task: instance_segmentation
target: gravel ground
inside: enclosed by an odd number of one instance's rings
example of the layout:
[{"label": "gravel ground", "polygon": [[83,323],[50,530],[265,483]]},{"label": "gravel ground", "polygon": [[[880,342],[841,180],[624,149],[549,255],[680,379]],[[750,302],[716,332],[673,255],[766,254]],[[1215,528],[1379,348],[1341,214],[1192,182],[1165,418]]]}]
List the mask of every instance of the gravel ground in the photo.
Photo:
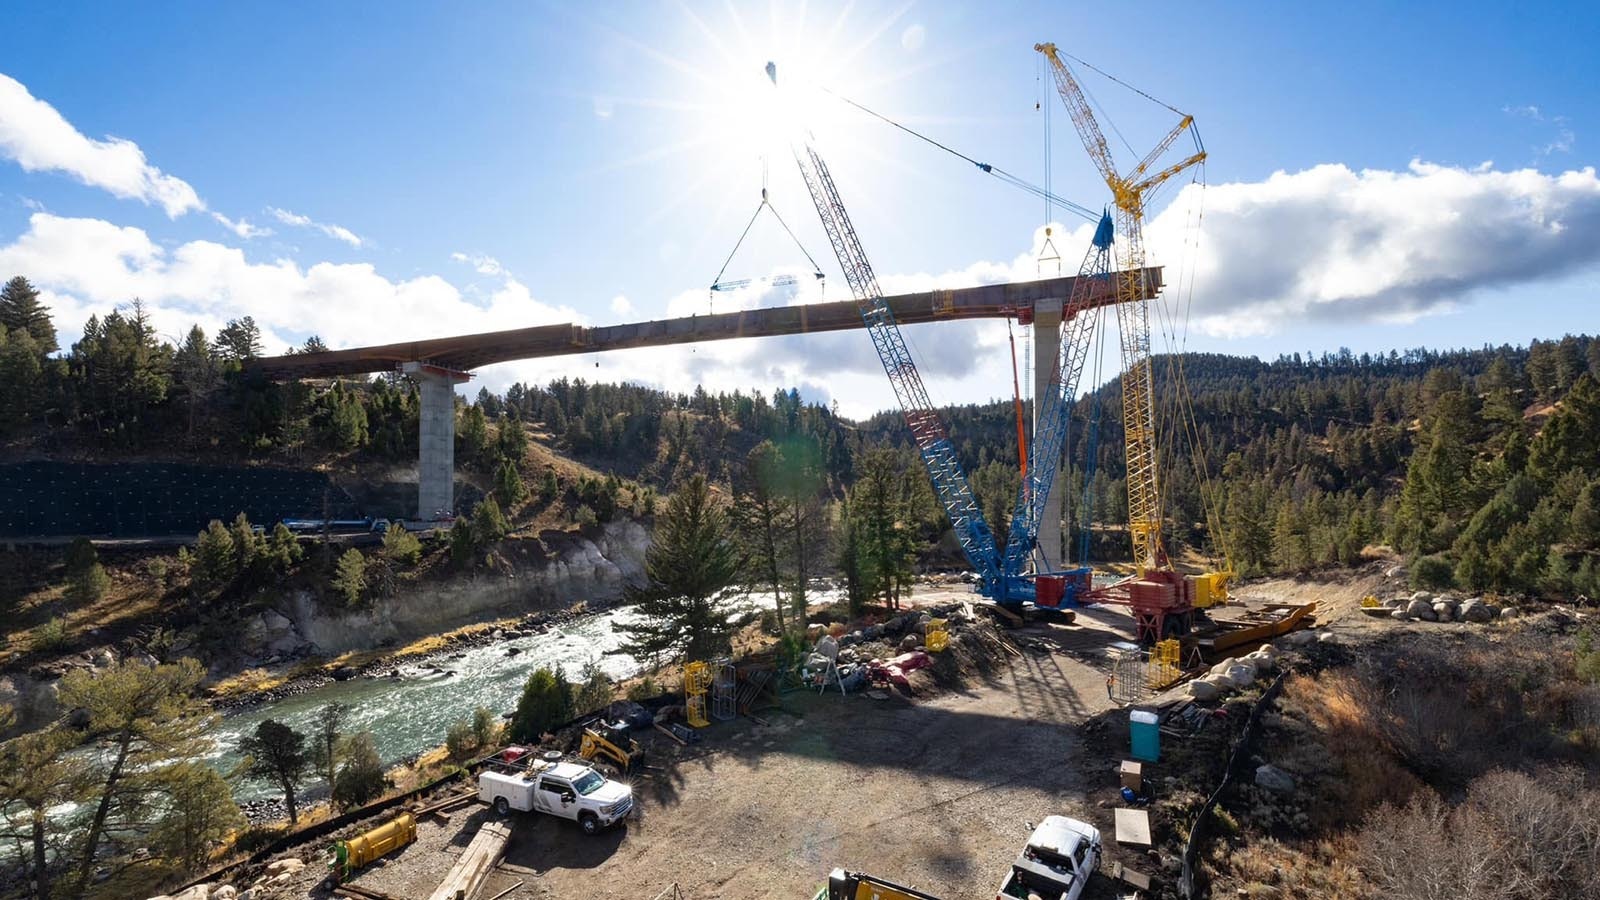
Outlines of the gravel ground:
[{"label": "gravel ground", "polygon": [[[871,873],[954,900],[992,893],[1033,824],[1055,812],[1086,819],[1111,838],[1111,811],[1085,802],[1085,772],[1117,766],[1117,758],[1087,758],[1076,724],[1109,708],[1102,672],[1078,657],[1130,634],[1121,610],[1100,609],[1081,614],[1075,627],[1036,625],[1008,633],[1027,649],[987,678],[972,678],[963,688],[922,697],[789,693],[782,709],[760,712],[766,725],[744,718],[705,729],[703,743],[682,749],[656,732],[643,739],[657,769],[636,781],[639,817],[598,837],[585,837],[573,822],[513,813],[514,834],[508,853],[479,899],[512,887],[508,898],[652,898],[676,882],[685,898],[809,898],[834,866]],[[424,819],[417,842],[360,874],[354,884],[401,898],[426,898],[492,812],[476,804],[455,812],[447,823]],[[313,865],[277,896],[327,896]],[[1108,880],[1098,877],[1086,897],[1116,896]]]}]

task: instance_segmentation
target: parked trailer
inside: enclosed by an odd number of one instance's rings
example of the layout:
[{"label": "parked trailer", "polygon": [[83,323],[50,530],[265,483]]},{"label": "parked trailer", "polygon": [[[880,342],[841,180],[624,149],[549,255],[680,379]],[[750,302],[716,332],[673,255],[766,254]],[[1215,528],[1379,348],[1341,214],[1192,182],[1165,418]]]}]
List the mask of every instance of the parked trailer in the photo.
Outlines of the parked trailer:
[{"label": "parked trailer", "polygon": [[386,823],[348,840],[336,841],[331,848],[333,858],[330,863],[337,881],[343,882],[354,872],[392,851],[416,841],[416,820],[412,814],[404,813]]}]

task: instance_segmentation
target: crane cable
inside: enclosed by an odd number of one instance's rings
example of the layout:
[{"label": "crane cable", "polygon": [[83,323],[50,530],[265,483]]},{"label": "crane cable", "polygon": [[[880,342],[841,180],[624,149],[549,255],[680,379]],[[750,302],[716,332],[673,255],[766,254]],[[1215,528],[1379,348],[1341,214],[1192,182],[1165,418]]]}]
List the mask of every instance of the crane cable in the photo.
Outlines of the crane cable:
[{"label": "crane cable", "polygon": [[1014,394],[1014,402],[1021,480],[1026,492],[1028,481],[1028,452],[1027,437],[1024,425],[1024,413],[1017,364],[1016,341],[1009,316],[1006,320],[1011,356]]},{"label": "crane cable", "polygon": [[825,87],[820,87],[822,91],[839,100],[910,135],[969,163],[1004,182],[1068,210],[1090,222],[1098,222],[1101,214],[1081,205],[1054,195],[1044,188],[1039,187],[994,165],[977,160],[955,149],[868,108]]},{"label": "crane cable", "polygon": [[763,209],[769,210],[791,240],[807,259],[817,277],[822,278],[824,273],[809,252],[770,202],[768,196],[768,160],[762,156],[762,176],[761,199],[757,207],[713,281],[710,290],[714,293],[723,283],[723,277],[728,267],[750,232]]},{"label": "crane cable", "polygon": [[1200,198],[1185,227],[1184,251],[1181,257],[1177,293],[1182,313],[1182,323],[1180,332],[1177,311],[1168,309],[1165,302],[1157,303],[1158,325],[1175,351],[1168,356],[1169,395],[1177,408],[1178,417],[1190,446],[1190,459],[1194,469],[1206,525],[1227,569],[1233,572],[1234,558],[1231,538],[1221,526],[1221,485],[1211,478],[1195,410],[1192,393],[1189,389],[1183,355],[1185,351],[1195,281],[1197,277],[1199,245],[1204,209],[1204,162],[1190,181],[1200,186]]}]

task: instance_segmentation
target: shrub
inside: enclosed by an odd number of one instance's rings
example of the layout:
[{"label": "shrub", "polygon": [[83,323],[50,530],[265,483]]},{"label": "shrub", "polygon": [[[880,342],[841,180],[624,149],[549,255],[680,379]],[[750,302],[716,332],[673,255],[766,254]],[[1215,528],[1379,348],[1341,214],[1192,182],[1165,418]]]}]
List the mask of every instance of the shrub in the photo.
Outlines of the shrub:
[{"label": "shrub", "polygon": [[1452,565],[1441,555],[1421,556],[1412,566],[1411,577],[1412,585],[1420,589],[1443,590],[1453,586],[1454,576]]},{"label": "shrub", "polygon": [[1473,782],[1463,802],[1452,808],[1432,792],[1423,792],[1402,808],[1386,804],[1369,816],[1360,834],[1360,865],[1383,896],[1403,900],[1445,897],[1473,900],[1493,898],[1509,900],[1583,896],[1600,878],[1600,831],[1593,824],[1600,815],[1600,792],[1584,789],[1582,772],[1558,768],[1529,773],[1494,771]]},{"label": "shrub", "polygon": [[457,518],[450,529],[448,539],[452,563],[458,566],[465,565],[472,559],[476,546],[472,529],[465,518]]},{"label": "shrub", "polygon": [[414,565],[420,562],[422,547],[417,537],[404,529],[399,523],[391,523],[383,538],[383,552],[390,560],[407,565]]},{"label": "shrub", "polygon": [[471,728],[478,749],[484,749],[493,746],[498,736],[500,725],[498,718],[492,711],[485,707],[479,706],[474,711]]},{"label": "shrub", "polygon": [[663,690],[659,683],[655,681],[653,677],[647,675],[639,681],[630,686],[626,693],[627,699],[636,702],[640,702],[658,697],[662,694]]},{"label": "shrub", "polygon": [[597,664],[591,661],[585,665],[581,673],[582,681],[577,687],[573,711],[575,715],[582,715],[608,706],[614,700],[614,691],[610,678],[601,670]]},{"label": "shrub", "polygon": [[30,646],[34,651],[47,652],[58,649],[67,643],[67,632],[65,622],[58,616],[38,625],[30,633]]},{"label": "shrub", "polygon": [[86,605],[101,599],[110,587],[110,579],[100,563],[94,561],[86,569],[71,576],[65,594],[68,601],[75,605]]},{"label": "shrub", "polygon": [[471,725],[463,720],[459,720],[448,726],[445,742],[446,749],[451,759],[462,760],[469,758],[478,749],[479,744],[474,735]]},{"label": "shrub", "polygon": [[388,786],[387,780],[371,734],[363,731],[346,739],[340,756],[343,760],[336,777],[333,789],[333,801],[343,809],[349,809],[360,806],[381,795]]},{"label": "shrub", "polygon": [[514,742],[537,743],[541,735],[572,719],[571,691],[559,669],[553,671],[547,667],[541,667],[529,677],[510,724],[510,737]]},{"label": "shrub", "polygon": [[1580,678],[1593,683],[1600,683],[1600,651],[1594,647],[1594,638],[1592,632],[1586,628],[1579,632],[1577,639],[1577,645],[1574,656],[1575,668]]},{"label": "shrub", "polygon": [[574,512],[574,522],[581,527],[586,528],[595,526],[598,522],[597,516],[592,508],[587,505],[579,505]]}]

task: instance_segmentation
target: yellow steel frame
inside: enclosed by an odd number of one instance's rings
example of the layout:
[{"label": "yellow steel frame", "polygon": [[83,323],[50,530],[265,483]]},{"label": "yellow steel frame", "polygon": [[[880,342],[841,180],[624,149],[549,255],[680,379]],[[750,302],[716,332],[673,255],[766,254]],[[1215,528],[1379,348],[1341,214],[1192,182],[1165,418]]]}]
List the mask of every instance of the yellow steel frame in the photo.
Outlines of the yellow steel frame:
[{"label": "yellow steel frame", "polygon": [[1149,316],[1143,274],[1145,255],[1142,233],[1145,193],[1206,158],[1203,150],[1148,177],[1149,169],[1194,122],[1186,115],[1127,176],[1118,175],[1108,144],[1095,119],[1086,95],[1051,43],[1039,43],[1034,48],[1049,60],[1059,93],[1094,165],[1111,189],[1123,254],[1118,266],[1117,304],[1123,365],[1123,408],[1129,520],[1135,564],[1147,568],[1165,568],[1167,563],[1162,541],[1162,518],[1154,412]]},{"label": "yellow steel frame", "polygon": [[706,714],[706,695],[712,679],[711,666],[705,661],[694,661],[687,664],[684,671],[684,682],[686,718],[690,725],[697,728],[706,727],[710,724]]}]

